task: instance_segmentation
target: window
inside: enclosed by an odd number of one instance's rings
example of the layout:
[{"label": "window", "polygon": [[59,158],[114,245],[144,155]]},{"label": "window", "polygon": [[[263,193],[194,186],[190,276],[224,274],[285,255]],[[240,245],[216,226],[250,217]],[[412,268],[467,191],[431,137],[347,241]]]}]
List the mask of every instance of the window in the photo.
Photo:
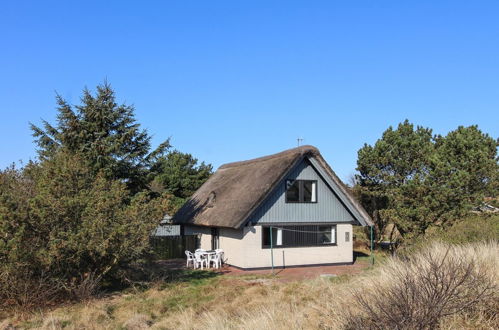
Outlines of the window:
[{"label": "window", "polygon": [[322,244],[327,244],[336,243],[336,226],[320,226],[318,227],[319,237],[320,237],[319,242]]},{"label": "window", "polygon": [[288,226],[272,227],[272,236],[270,227],[262,227],[262,243],[263,247],[267,248],[271,246],[276,247],[304,247],[311,246],[332,245],[336,244],[336,225],[302,225],[298,226]]},{"label": "window", "polygon": [[282,246],[282,229],[280,228],[272,228],[272,240],[270,236],[271,228],[269,227],[262,227],[263,229],[263,244],[267,246],[272,246]]},{"label": "window", "polygon": [[313,203],[317,202],[317,181],[313,180],[286,180],[286,203]]},{"label": "window", "polygon": [[349,242],[350,240],[350,232],[345,232],[345,242]]}]

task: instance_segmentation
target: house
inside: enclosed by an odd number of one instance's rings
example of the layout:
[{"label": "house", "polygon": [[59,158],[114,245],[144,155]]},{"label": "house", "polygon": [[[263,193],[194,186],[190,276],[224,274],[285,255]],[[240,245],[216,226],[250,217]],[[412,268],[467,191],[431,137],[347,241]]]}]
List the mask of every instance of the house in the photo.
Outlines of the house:
[{"label": "house", "polygon": [[176,237],[181,236],[181,226],[179,225],[172,225],[171,222],[172,218],[169,214],[165,214],[164,218],[160,221],[159,225],[152,231],[151,236],[156,237]]},{"label": "house", "polygon": [[224,250],[226,263],[242,269],[247,269],[314,265],[349,264],[353,262],[352,225],[371,226],[372,222],[368,214],[354,199],[320,154],[318,149],[312,146],[302,146],[264,157],[222,165],[194,194],[173,217],[173,223],[182,225],[185,235],[198,234],[200,248],[207,249],[220,248]]}]

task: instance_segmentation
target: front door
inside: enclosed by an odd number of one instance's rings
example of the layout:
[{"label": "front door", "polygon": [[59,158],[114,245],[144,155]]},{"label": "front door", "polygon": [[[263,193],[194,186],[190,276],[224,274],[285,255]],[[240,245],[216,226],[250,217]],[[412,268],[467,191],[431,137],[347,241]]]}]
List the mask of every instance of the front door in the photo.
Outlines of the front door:
[{"label": "front door", "polygon": [[219,248],[219,233],[218,228],[212,228],[211,231],[211,249],[214,250]]}]

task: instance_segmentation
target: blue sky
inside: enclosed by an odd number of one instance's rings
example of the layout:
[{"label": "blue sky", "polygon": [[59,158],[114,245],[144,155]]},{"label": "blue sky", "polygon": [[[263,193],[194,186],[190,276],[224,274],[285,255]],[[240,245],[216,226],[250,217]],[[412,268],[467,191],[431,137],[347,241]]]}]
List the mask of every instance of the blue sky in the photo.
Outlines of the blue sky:
[{"label": "blue sky", "polygon": [[478,124],[482,130],[497,138],[499,133],[499,2],[495,1],[233,1],[129,1],[42,1],[4,1],[0,6],[0,139],[0,168],[19,160],[25,161],[36,156],[28,122],[39,124],[41,118],[55,122],[55,91],[76,105],[83,87],[93,88],[107,78],[117,92],[119,101],[134,104],[138,121],[153,134],[154,146],[170,136],[175,147],[217,167],[226,162],[257,157],[296,146],[298,136],[304,137],[304,143],[316,145],[343,180],[354,172],[358,150],[365,143],[373,144],[389,125],[395,125],[407,118],[414,123],[433,128],[435,133],[444,134],[460,125]]}]

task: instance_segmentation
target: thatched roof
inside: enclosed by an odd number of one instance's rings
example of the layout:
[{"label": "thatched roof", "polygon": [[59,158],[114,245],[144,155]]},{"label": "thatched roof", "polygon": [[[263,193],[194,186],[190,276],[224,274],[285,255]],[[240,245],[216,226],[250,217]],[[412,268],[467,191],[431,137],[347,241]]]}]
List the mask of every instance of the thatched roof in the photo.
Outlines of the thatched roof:
[{"label": "thatched roof", "polygon": [[371,220],[363,208],[355,201],[341,181],[334,173],[319,153],[318,149],[312,146],[302,146],[267,156],[245,161],[230,163],[223,165],[204,183],[173,217],[173,223],[215,227],[239,228],[245,224],[250,216],[256,209],[270,194],[276,185],[280,183],[292,169],[306,157],[314,159],[320,164],[331,180],[337,186],[342,198],[346,201],[345,205],[351,212],[359,223],[363,225],[371,225]]}]

